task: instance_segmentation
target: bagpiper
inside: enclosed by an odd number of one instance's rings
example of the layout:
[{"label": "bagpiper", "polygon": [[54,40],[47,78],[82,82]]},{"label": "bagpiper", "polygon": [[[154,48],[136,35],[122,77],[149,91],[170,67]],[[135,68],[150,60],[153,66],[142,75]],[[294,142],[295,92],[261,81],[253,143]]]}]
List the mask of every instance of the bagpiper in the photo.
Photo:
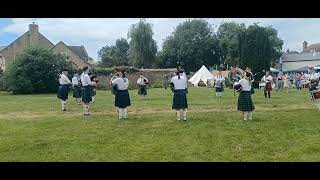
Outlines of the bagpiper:
[{"label": "bagpiper", "polygon": [[82,99],[84,110],[84,114],[85,116],[89,116],[91,114],[90,111],[90,103],[92,100],[92,91],[91,86],[95,84],[91,81],[89,74],[88,76],[89,70],[89,68],[88,67],[84,67],[83,70],[83,72],[81,76],[82,88]]},{"label": "bagpiper", "polygon": [[268,97],[270,100],[272,88],[273,77],[269,74],[269,71],[266,71],[266,75],[263,76],[261,80],[261,81],[266,83],[265,87],[264,88],[264,94],[265,98],[267,98],[267,94],[268,92]]},{"label": "bagpiper", "polygon": [[181,113],[185,122],[187,119],[187,111],[188,105],[187,100],[187,96],[186,94],[188,93],[187,84],[187,78],[183,76],[183,71],[181,71],[181,70],[176,72],[176,76],[173,77],[170,82],[170,87],[174,94],[173,97],[172,109],[174,109],[176,110],[177,120],[179,121],[181,117]]},{"label": "bagpiper", "polygon": [[218,75],[214,78],[215,83],[214,83],[216,94],[216,96],[221,98],[222,94],[223,90],[224,92],[224,88],[223,84],[225,81],[224,75],[223,77],[221,71],[222,70],[220,70]]},{"label": "bagpiper", "polygon": [[72,79],[72,84],[74,92],[73,93],[73,97],[76,98],[76,102],[80,105],[81,105],[81,93],[82,95],[81,87],[82,89],[81,85],[82,87],[81,83],[81,79],[80,77],[82,72],[80,70],[76,73],[75,73],[73,78]]},{"label": "bagpiper", "polygon": [[138,77],[137,83],[139,87],[138,91],[138,95],[142,96],[140,97],[145,97],[147,94],[147,88],[148,80],[141,72],[139,79]]},{"label": "bagpiper", "polygon": [[60,76],[59,81],[60,87],[59,85],[58,94],[57,96],[60,100],[61,98],[61,103],[62,111],[67,111],[66,106],[66,100],[68,99],[69,87],[69,86],[71,83],[67,75],[68,75],[68,70],[66,69],[65,68]]}]

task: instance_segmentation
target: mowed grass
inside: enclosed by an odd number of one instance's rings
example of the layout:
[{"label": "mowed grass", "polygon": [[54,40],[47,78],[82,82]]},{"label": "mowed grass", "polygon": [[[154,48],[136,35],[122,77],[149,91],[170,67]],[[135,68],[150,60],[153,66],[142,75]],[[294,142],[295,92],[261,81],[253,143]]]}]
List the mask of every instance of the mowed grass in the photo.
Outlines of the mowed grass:
[{"label": "mowed grass", "polygon": [[66,112],[60,112],[60,103],[55,94],[45,95],[11,95],[4,92],[0,92],[0,161],[156,161],[293,161],[320,161],[320,125],[319,118],[320,112],[313,107],[309,99],[309,93],[305,90],[300,91],[292,90],[288,93],[282,92],[273,92],[271,102],[264,98],[262,91],[256,90],[253,99],[256,109],[253,115],[253,121],[246,122],[242,120],[241,113],[237,111],[237,100],[238,94],[234,95],[232,90],[227,89],[221,99],[214,96],[214,88],[190,88],[188,96],[189,108],[187,122],[177,122],[175,112],[171,109],[172,95],[171,90],[157,89],[148,89],[148,98],[138,99],[137,90],[130,91],[132,105],[129,109],[129,119],[118,121],[117,116],[117,108],[114,107],[113,98],[110,91],[97,91],[97,100],[92,106],[92,116],[86,118],[82,114],[82,106],[78,106],[70,93],[67,104],[70,111]]}]

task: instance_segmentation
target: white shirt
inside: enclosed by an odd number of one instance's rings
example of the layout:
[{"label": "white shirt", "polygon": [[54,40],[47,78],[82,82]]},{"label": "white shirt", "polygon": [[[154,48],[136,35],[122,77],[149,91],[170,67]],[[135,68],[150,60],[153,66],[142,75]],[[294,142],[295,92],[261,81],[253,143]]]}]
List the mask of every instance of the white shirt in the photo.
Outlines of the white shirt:
[{"label": "white shirt", "polygon": [[79,80],[77,76],[76,76],[72,78],[72,84],[74,85],[78,85],[79,84]]},{"label": "white shirt", "polygon": [[260,80],[266,82],[267,83],[272,82],[273,79],[271,75],[268,75],[266,78],[266,74],[265,76],[262,76],[264,77]]},{"label": "white shirt", "polygon": [[62,85],[66,85],[71,83],[69,79],[66,75],[62,74],[61,74],[59,79],[59,83]]},{"label": "white shirt", "polygon": [[234,85],[241,84],[242,88],[242,91],[251,91],[251,85],[249,81],[245,79],[243,79],[239,80],[239,81],[234,83]]},{"label": "white shirt", "polygon": [[82,73],[81,77],[81,81],[83,86],[93,85],[93,83],[92,83],[90,78],[88,74],[84,73]]},{"label": "white shirt", "polygon": [[215,80],[215,87],[221,87],[222,84],[225,80],[224,76],[220,75],[219,75],[214,78]]},{"label": "white shirt", "polygon": [[146,85],[144,81],[144,79],[146,79],[146,81],[148,81],[147,78],[139,78],[137,81],[137,84],[142,85]]},{"label": "white shirt", "polygon": [[118,88],[118,90],[124,90],[128,89],[129,84],[129,80],[126,78],[117,77],[117,78],[112,81],[112,84],[117,84]]},{"label": "white shirt", "polygon": [[171,79],[170,83],[172,82],[174,85],[174,90],[186,89],[187,87],[187,78],[181,75],[179,80],[177,75],[175,76]]}]

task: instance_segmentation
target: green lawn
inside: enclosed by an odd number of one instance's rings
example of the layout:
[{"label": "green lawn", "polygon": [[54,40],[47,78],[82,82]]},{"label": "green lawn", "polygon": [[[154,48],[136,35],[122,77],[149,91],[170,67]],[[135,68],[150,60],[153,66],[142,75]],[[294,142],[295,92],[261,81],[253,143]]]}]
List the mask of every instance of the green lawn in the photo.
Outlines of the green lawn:
[{"label": "green lawn", "polygon": [[0,161],[320,161],[320,127],[319,116],[320,112],[313,107],[309,99],[308,91],[291,90],[288,95],[284,92],[273,93],[271,102],[263,97],[263,92],[256,90],[253,99],[256,109],[253,115],[253,121],[246,122],[242,121],[241,113],[236,110],[237,94],[234,98],[232,90],[227,89],[222,99],[215,98],[213,88],[190,88],[188,97],[189,105],[188,122],[178,122],[174,112],[171,108],[172,94],[170,90],[158,89],[149,89],[147,98],[142,100],[138,98],[137,91],[130,91],[132,105],[129,109],[129,119],[120,121],[117,118],[117,110],[114,106],[110,91],[97,91],[97,101],[92,107],[93,116],[87,117],[82,116],[82,106],[77,105],[70,94],[68,104],[70,111],[64,113],[60,111],[60,103],[55,94],[47,95],[11,95],[4,92],[0,92]]}]

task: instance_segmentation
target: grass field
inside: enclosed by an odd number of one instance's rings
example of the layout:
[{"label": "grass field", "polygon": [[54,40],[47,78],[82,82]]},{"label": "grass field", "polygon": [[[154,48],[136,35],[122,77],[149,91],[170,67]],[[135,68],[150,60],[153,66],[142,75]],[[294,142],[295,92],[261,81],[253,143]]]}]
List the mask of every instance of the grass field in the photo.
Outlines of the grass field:
[{"label": "grass field", "polygon": [[60,111],[60,103],[55,94],[47,95],[11,95],[4,92],[0,92],[0,161],[171,161],[320,161],[320,126],[319,117],[320,113],[312,105],[307,91],[291,90],[288,95],[284,92],[273,93],[271,102],[263,97],[263,92],[258,90],[252,97],[256,108],[253,115],[253,121],[246,122],[242,121],[241,113],[236,111],[237,93],[235,98],[232,90],[227,89],[222,99],[215,97],[213,88],[190,88],[188,97],[189,105],[188,122],[178,122],[174,112],[171,108],[172,94],[170,90],[158,89],[149,89],[147,98],[142,100],[138,98],[136,90],[130,91],[132,105],[129,109],[129,119],[120,121],[117,118],[117,110],[114,106],[110,91],[97,91],[97,102],[92,107],[93,116],[87,117],[82,116],[82,106],[77,105],[70,94],[68,104],[70,111],[64,113]]}]

